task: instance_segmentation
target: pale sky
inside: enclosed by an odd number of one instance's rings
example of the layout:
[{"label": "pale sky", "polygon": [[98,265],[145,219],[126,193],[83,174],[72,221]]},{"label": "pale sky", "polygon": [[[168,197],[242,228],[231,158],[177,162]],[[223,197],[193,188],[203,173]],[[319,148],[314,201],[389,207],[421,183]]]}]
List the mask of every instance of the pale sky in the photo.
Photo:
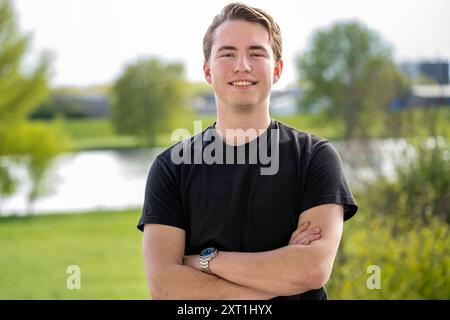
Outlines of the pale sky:
[{"label": "pale sky", "polygon": [[[13,0],[20,29],[33,35],[28,61],[32,61],[45,50],[53,53],[51,84],[55,86],[67,85],[84,86],[109,83],[118,77],[126,64],[134,61],[139,57],[158,57],[165,60],[184,63],[187,79],[194,81],[203,81],[202,67],[203,63],[202,42],[203,36],[213,17],[230,1],[214,0],[167,0],[163,1],[131,0]],[[314,31],[338,21],[357,19],[376,31],[393,47],[395,61],[400,62],[421,59],[450,59],[450,0],[315,0],[311,1],[279,0],[248,0],[243,2],[262,9],[271,14],[280,26],[283,38],[284,71],[281,79],[275,88],[282,88],[296,81],[295,57],[306,49]]]}]

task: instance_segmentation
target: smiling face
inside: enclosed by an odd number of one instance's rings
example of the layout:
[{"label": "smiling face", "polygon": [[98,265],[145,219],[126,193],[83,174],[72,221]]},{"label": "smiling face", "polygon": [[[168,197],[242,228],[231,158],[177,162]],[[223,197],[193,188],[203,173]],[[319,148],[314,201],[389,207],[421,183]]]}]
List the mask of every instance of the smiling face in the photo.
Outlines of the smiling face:
[{"label": "smiling face", "polygon": [[213,44],[209,61],[205,61],[204,68],[205,78],[212,86],[216,96],[218,108],[258,108],[263,110],[268,107],[271,89],[273,84],[278,81],[282,68],[282,60],[275,63],[269,39],[269,34],[265,28],[258,23],[236,20],[223,22],[215,31]]}]

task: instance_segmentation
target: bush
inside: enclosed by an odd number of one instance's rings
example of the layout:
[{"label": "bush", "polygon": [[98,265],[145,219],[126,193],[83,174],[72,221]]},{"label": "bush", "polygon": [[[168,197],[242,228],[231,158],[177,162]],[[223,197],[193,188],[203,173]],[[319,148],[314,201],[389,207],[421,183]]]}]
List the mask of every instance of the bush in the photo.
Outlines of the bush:
[{"label": "bush", "polygon": [[[354,218],[345,224],[345,230],[330,282],[327,286],[331,299],[450,299],[450,267],[449,208],[450,152],[448,143],[438,137],[424,140],[412,141],[396,172],[397,180],[393,181],[383,178],[376,182],[363,192],[355,195],[359,203],[360,211]],[[367,269],[373,265],[380,267],[381,289],[369,289],[366,283],[373,274]]]},{"label": "bush", "polygon": [[[436,217],[432,218],[429,224],[395,234],[392,230],[396,216],[388,217],[378,216],[363,208],[355,218],[346,223],[342,242],[336,259],[331,278],[327,286],[330,299],[450,299],[450,255],[449,226]],[[374,272],[368,272],[368,268],[373,265],[378,266],[380,270],[380,289],[369,289],[367,283]]]}]

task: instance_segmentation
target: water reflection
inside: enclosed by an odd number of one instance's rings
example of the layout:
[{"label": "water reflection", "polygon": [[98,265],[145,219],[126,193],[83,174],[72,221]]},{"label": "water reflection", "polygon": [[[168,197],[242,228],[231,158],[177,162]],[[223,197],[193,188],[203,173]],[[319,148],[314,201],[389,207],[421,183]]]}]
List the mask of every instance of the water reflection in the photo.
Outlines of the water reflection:
[{"label": "water reflection", "polygon": [[[49,171],[46,180],[47,191],[45,196],[38,198],[32,207],[33,213],[76,211],[103,209],[116,209],[134,207],[139,207],[142,203],[144,195],[144,190],[147,174],[151,164],[156,156],[163,149],[138,149],[122,151],[89,151],[62,155],[56,159],[55,163]],[[30,188],[30,184],[24,168],[16,167],[14,171],[21,182],[18,192],[13,196],[2,201],[1,209],[2,215],[25,214],[27,210],[26,196]]]},{"label": "water reflection", "polygon": [[346,177],[352,190],[365,188],[372,182],[382,176],[392,179],[395,179],[396,166],[403,164],[412,157],[410,146],[404,139],[373,139],[369,141],[360,140],[342,141],[336,141],[332,142],[340,154],[343,164]]}]

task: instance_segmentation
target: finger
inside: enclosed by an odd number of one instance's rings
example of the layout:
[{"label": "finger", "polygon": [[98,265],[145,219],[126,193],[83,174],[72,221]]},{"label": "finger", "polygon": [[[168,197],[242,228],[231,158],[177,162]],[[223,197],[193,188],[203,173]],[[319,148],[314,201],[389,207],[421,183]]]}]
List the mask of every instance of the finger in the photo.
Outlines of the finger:
[{"label": "finger", "polygon": [[308,221],[303,222],[300,226],[300,228],[298,228],[300,231],[301,232],[305,231],[308,227],[310,224],[310,222]]},{"label": "finger", "polygon": [[310,223],[309,221],[307,221],[303,222],[294,232],[293,234],[297,235],[305,231],[309,227]]},{"label": "finger", "polygon": [[320,228],[312,228],[302,232],[298,229],[292,236],[291,239],[296,238],[300,238],[304,237],[308,235],[320,233],[321,232]]},{"label": "finger", "polygon": [[309,221],[305,221],[295,230],[291,236],[290,241],[291,244],[291,240],[296,237],[300,234],[306,230],[310,223]]},{"label": "finger", "polygon": [[316,227],[317,228],[312,228],[307,231],[308,234],[313,234],[320,233],[321,229],[320,231],[320,228]]},{"label": "finger", "polygon": [[291,235],[290,241],[289,239],[289,244],[291,244],[295,242],[296,241],[294,240],[298,238],[298,234],[299,233],[295,232]]},{"label": "finger", "polygon": [[300,234],[299,234],[297,238],[300,239],[319,234],[320,236],[321,232],[320,228],[312,228],[308,230]]},{"label": "finger", "polygon": [[310,223],[309,221],[305,221],[301,223],[300,222],[300,217],[299,220],[298,224],[297,229],[299,229],[303,226],[305,226],[306,229],[308,227]]},{"label": "finger", "polygon": [[310,222],[305,222],[305,223],[301,225],[301,227],[295,230],[290,239],[289,244],[292,244],[305,237],[308,235],[310,235],[320,233],[320,228],[313,228],[305,230],[307,228],[306,227],[310,226]]},{"label": "finger", "polygon": [[304,245],[308,245],[315,241],[320,239],[320,234],[313,234],[315,235],[310,235],[294,243]]},{"label": "finger", "polygon": [[293,239],[292,243],[299,244],[309,244],[313,241],[317,240],[321,238],[321,235],[317,233],[318,234],[311,234],[301,237],[300,237]]}]

